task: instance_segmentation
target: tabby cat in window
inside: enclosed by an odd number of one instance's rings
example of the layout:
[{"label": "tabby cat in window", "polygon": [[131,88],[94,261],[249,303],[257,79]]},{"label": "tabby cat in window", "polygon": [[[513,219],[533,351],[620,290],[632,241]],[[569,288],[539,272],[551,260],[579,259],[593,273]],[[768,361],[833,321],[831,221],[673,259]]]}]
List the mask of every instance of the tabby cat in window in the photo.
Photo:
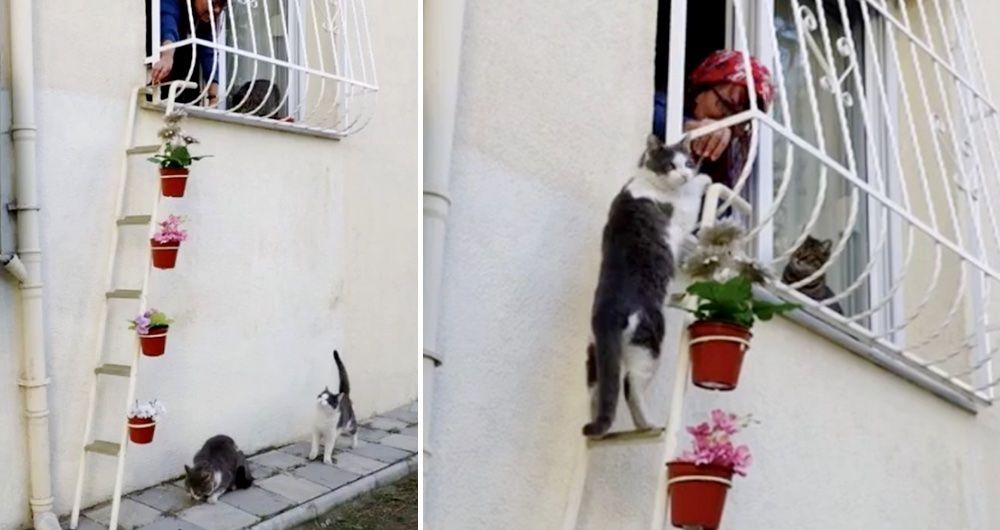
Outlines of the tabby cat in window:
[{"label": "tabby cat in window", "polygon": [[[830,259],[831,255],[832,239],[821,240],[808,235],[806,239],[796,250],[785,267],[782,276],[782,282],[787,285],[791,285],[812,275]],[[808,284],[798,287],[799,291],[814,300],[823,301],[836,295],[826,283],[826,277],[824,273]],[[842,306],[837,302],[825,306],[840,314],[843,314]]]}]

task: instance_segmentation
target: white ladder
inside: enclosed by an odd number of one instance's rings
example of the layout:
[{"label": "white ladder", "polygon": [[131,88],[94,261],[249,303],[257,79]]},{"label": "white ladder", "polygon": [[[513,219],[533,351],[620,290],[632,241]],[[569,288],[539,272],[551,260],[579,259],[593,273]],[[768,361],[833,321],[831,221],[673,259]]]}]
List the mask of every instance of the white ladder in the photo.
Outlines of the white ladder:
[{"label": "white ladder", "polygon": [[[666,427],[643,430],[632,430],[612,432],[595,439],[587,439],[582,443],[578,452],[572,485],[563,522],[563,530],[576,530],[587,481],[590,449],[609,445],[662,444],[662,450],[658,465],[658,480],[650,530],[669,530],[667,482],[666,464],[674,459],[677,452],[684,401],[690,377],[690,357],[687,327],[693,320],[690,315],[685,315],[676,352],[677,358]],[[716,221],[720,200],[731,201],[732,207],[746,215],[752,214],[751,205],[722,184],[712,184],[706,189],[700,224],[701,229],[710,226]],[[697,530],[696,526],[684,530]]]},{"label": "white ladder", "polygon": [[[137,334],[131,365],[104,363],[109,303],[114,300],[139,300],[137,313],[145,311],[147,304],[146,296],[151,273],[151,254],[148,250],[144,254],[145,271],[139,288],[124,288],[115,284],[114,273],[117,260],[120,231],[134,226],[146,226],[148,233],[147,241],[153,236],[160,198],[159,183],[147,214],[130,214],[125,211],[125,196],[128,183],[129,161],[133,156],[154,154],[160,149],[160,144],[142,145],[132,145],[140,97],[148,93],[150,87],[141,87],[131,91],[114,215],[111,221],[112,235],[106,268],[105,291],[98,331],[95,354],[97,358],[89,394],[86,424],[83,438],[70,527],[75,530],[78,525],[87,468],[87,456],[94,454],[116,457],[117,465],[109,525],[109,529],[117,530],[124,475],[125,459],[128,436],[127,416],[135,394],[140,348]],[[128,387],[124,410],[120,411],[121,432],[118,442],[92,439],[98,384],[110,377],[128,379]],[[194,84],[180,81],[171,83],[165,113],[172,112],[177,92]]]}]

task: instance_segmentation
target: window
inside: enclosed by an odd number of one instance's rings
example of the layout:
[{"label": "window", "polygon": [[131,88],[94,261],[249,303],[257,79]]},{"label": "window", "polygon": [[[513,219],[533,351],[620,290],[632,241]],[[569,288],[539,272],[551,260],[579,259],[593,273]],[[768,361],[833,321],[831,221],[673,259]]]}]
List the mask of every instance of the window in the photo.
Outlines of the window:
[{"label": "window", "polygon": [[[234,54],[227,54],[222,77],[227,85],[228,99],[222,103],[227,110],[274,119],[292,119],[302,114],[293,82],[298,82],[296,73],[283,66]],[[293,47],[288,36],[295,23],[289,12],[287,0],[252,0],[238,3],[228,14],[226,41],[228,46],[286,62],[300,51]]]},{"label": "window", "polygon": [[[157,83],[184,81],[197,83],[198,87],[182,92],[177,101],[195,114],[330,137],[342,137],[361,130],[373,116],[378,87],[365,0],[153,0],[147,0],[147,62]],[[160,69],[154,65],[173,53],[173,67]],[[166,97],[166,89],[153,96]]]},{"label": "window", "polygon": [[[752,226],[758,257],[781,272],[796,249],[809,236],[828,243],[832,255],[820,269],[774,286],[781,295],[801,301],[809,312],[855,340],[894,357],[891,363],[901,372],[912,368],[911,379],[949,386],[939,394],[959,392],[969,400],[991,399],[996,384],[991,367],[1000,328],[989,323],[995,283],[1000,281],[1000,254],[1000,226],[989,189],[995,189],[1000,168],[1000,112],[988,99],[980,57],[967,22],[964,2],[890,2],[886,0],[727,0],[726,16],[716,15],[710,24],[726,24],[730,48],[749,51],[772,69],[778,96],[767,113],[751,110],[738,115],[757,131],[751,146],[755,164],[741,188],[754,207]],[[823,310],[834,300],[840,311]]]}]

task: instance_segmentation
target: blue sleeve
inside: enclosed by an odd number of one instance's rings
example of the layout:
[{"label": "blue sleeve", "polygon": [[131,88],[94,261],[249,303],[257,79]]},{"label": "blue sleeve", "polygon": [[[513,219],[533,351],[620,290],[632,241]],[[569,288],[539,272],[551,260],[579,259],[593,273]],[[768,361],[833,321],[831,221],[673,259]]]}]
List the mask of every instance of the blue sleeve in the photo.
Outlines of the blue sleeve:
[{"label": "blue sleeve", "polygon": [[180,0],[161,0],[160,7],[160,37],[161,43],[165,41],[176,42],[180,40],[179,29],[179,20],[181,13]]},{"label": "blue sleeve", "polygon": [[[213,67],[216,61],[217,50],[213,48],[199,44],[197,48],[198,61],[201,68],[202,77],[209,83],[218,81],[221,73],[216,68],[213,74]],[[210,24],[200,24],[196,32],[198,38],[208,41],[213,42],[213,36]],[[217,24],[216,29],[217,34],[221,31]]]}]

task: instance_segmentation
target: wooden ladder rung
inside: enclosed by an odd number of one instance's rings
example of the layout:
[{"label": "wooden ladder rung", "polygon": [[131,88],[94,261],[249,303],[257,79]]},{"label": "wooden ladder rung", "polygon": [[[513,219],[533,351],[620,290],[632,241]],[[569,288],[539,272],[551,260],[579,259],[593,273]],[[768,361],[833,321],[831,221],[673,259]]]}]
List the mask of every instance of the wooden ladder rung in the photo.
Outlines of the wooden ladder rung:
[{"label": "wooden ladder rung", "polygon": [[665,432],[665,427],[653,427],[648,429],[611,432],[600,437],[588,439],[588,447],[605,445],[624,444],[655,443],[660,442]]},{"label": "wooden ladder rung", "polygon": [[118,456],[121,449],[121,445],[117,443],[99,440],[96,440],[86,446],[84,451],[102,454],[110,456]]},{"label": "wooden ladder rung", "polygon": [[110,299],[137,299],[141,297],[142,291],[138,289],[116,289],[106,293],[106,297]]},{"label": "wooden ladder rung", "polygon": [[124,377],[129,377],[131,374],[131,366],[125,365],[105,363],[99,366],[94,370],[96,374],[100,374]]},{"label": "wooden ladder rung", "polygon": [[155,153],[159,151],[161,146],[158,144],[152,144],[148,145],[139,145],[128,148],[125,152],[129,155],[150,154]]},{"label": "wooden ladder rung", "polygon": [[133,225],[148,225],[152,218],[152,215],[129,215],[117,219],[116,223],[118,226]]}]

